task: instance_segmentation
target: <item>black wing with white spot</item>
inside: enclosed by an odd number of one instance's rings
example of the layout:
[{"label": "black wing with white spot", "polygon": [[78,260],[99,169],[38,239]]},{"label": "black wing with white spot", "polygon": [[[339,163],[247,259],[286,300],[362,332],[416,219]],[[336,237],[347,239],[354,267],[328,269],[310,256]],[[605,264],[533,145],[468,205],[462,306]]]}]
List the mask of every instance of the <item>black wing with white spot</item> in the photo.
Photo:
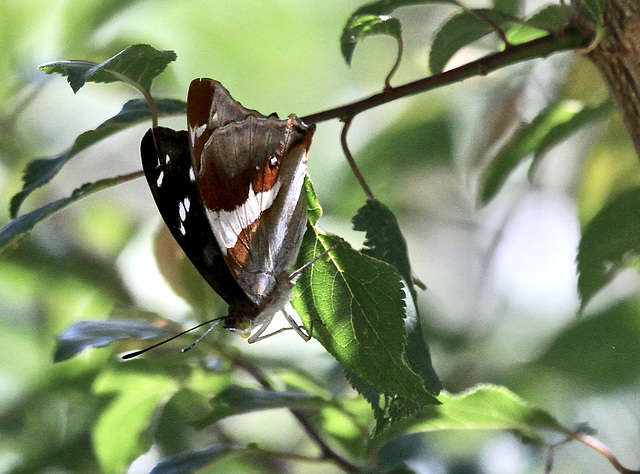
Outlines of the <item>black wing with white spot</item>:
[{"label": "black wing with white spot", "polygon": [[163,219],[178,243],[190,260],[213,289],[229,304],[241,302],[251,305],[246,295],[233,276],[227,266],[200,203],[195,185],[195,177],[191,163],[188,135],[186,131],[177,131],[161,126],[147,131],[141,142],[141,154],[144,173],[157,206]]}]

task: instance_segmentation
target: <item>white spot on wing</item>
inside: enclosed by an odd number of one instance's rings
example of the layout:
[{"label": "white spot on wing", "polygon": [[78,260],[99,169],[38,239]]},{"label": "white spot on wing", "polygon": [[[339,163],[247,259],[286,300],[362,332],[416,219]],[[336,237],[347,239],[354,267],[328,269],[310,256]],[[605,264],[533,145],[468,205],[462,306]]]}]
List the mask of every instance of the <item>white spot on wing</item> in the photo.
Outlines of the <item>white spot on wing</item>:
[{"label": "white spot on wing", "polygon": [[194,183],[196,180],[195,173],[193,167],[190,167],[189,170],[189,177],[191,182]]},{"label": "white spot on wing", "polygon": [[161,170],[160,172],[157,179],[156,183],[157,187],[161,187],[163,182],[164,174],[163,170],[162,172]]},{"label": "white spot on wing", "polygon": [[206,123],[194,129],[195,135],[196,139],[197,138],[201,137],[204,133],[207,127]]}]

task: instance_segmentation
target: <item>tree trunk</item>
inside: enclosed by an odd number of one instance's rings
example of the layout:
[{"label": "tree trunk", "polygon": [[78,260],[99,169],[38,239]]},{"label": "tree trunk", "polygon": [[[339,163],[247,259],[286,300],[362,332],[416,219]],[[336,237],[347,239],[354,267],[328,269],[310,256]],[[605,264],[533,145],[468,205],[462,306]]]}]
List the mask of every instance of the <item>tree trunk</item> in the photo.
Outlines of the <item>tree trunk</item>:
[{"label": "tree trunk", "polygon": [[604,16],[604,25],[606,29],[602,39],[589,54],[590,59],[594,62],[603,75],[622,115],[638,155],[640,158],[640,0],[606,0],[606,8]]}]

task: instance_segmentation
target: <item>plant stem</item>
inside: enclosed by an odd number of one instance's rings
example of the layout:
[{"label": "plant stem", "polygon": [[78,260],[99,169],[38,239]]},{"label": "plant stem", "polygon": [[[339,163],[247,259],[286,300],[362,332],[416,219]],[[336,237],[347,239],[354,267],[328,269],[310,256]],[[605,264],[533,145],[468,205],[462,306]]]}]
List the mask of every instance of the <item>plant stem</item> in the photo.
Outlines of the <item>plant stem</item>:
[{"label": "plant stem", "polygon": [[452,84],[476,76],[484,75],[507,66],[528,60],[546,57],[557,52],[583,47],[589,43],[589,38],[576,28],[567,28],[562,36],[548,35],[526,43],[511,46],[503,51],[489,55],[461,66],[442,73],[417,80],[373,95],[367,98],[348,104],[300,118],[307,123],[316,123],[332,119],[353,116],[364,111],[395,100]]},{"label": "plant stem", "polygon": [[358,167],[353,156],[348,147],[347,140],[347,136],[353,117],[352,115],[343,119],[344,125],[341,135],[341,143],[344,153],[353,173],[366,194],[368,200],[374,200],[375,197],[365,180]]},{"label": "plant stem", "polygon": [[618,472],[625,474],[635,474],[640,473],[640,470],[632,470],[624,467],[614,455],[610,449],[604,444],[592,436],[576,431],[566,429],[565,434],[570,437],[584,444],[604,456]]}]

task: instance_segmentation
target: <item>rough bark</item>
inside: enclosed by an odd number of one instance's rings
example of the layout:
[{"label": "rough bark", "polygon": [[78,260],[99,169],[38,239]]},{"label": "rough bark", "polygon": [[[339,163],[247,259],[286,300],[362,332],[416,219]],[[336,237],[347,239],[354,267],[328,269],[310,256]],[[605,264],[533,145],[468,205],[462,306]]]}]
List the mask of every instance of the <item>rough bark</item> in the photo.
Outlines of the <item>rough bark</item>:
[{"label": "rough bark", "polygon": [[607,0],[604,18],[605,33],[602,39],[589,54],[590,58],[600,70],[603,75],[612,95],[617,103],[638,155],[640,158],[640,0]]}]

